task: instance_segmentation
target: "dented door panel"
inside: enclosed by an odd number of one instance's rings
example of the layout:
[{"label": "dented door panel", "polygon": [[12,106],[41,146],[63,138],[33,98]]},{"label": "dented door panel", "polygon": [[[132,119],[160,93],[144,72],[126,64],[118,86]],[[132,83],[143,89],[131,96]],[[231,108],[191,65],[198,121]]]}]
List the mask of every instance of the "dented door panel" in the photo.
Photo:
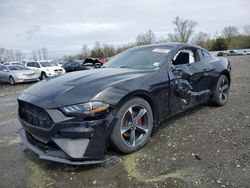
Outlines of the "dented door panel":
[{"label": "dented door panel", "polygon": [[209,86],[211,81],[211,77],[210,75],[213,69],[210,65],[202,62],[198,62],[194,63],[175,66],[171,69],[170,75],[171,79],[170,84],[171,92],[170,103],[171,115],[179,113],[208,100],[210,96],[211,90],[210,92]]}]

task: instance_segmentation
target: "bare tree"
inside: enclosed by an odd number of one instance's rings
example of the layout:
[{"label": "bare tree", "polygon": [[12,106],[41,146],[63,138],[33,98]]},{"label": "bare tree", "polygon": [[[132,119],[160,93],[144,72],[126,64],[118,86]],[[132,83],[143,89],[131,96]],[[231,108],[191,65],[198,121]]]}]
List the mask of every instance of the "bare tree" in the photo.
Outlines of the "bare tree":
[{"label": "bare tree", "polygon": [[15,61],[15,59],[14,50],[10,49],[9,51],[8,49],[8,61]]},{"label": "bare tree", "polygon": [[250,36],[250,25],[245,25],[247,26],[244,26],[243,30],[244,34]]},{"label": "bare tree", "polygon": [[38,59],[36,50],[33,50],[32,53],[32,57],[34,61],[37,61]]},{"label": "bare tree", "polygon": [[227,26],[229,27],[225,27],[222,32],[222,36],[225,38],[229,39],[233,37],[240,35],[239,34],[238,28],[234,26]]},{"label": "bare tree", "polygon": [[208,49],[209,48],[208,44],[209,46],[210,35],[206,33],[202,32],[199,32],[199,33],[195,35],[193,39],[193,43],[204,48]]},{"label": "bare tree", "polygon": [[175,17],[173,21],[173,23],[175,26],[174,33],[170,33],[168,36],[169,40],[173,42],[188,42],[191,38],[191,37],[195,31],[195,27],[197,26],[197,22],[196,22],[192,20],[184,19],[179,18],[181,17]]},{"label": "bare tree", "polygon": [[156,41],[156,37],[152,30],[151,29],[146,32],[148,33],[142,34],[137,35],[136,40],[136,45],[139,45],[137,46],[142,45],[151,44],[155,42]]},{"label": "bare tree", "polygon": [[16,50],[15,53],[15,61],[22,61],[24,58],[24,53],[20,50]]},{"label": "bare tree", "polygon": [[0,62],[3,62],[4,56],[4,51],[5,49],[4,48],[0,48]]},{"label": "bare tree", "polygon": [[83,58],[88,58],[90,56],[90,52],[87,45],[85,44],[83,44],[82,49],[82,54]]},{"label": "bare tree", "polygon": [[48,58],[48,53],[47,48],[43,48],[40,50],[42,55],[43,60],[47,60]]},{"label": "bare tree", "polygon": [[104,57],[111,57],[115,55],[115,49],[113,45],[105,44],[103,44],[103,53]]},{"label": "bare tree", "polygon": [[41,49],[37,49],[38,60],[42,60],[42,54]]},{"label": "bare tree", "polygon": [[13,55],[13,50],[5,49],[6,48],[1,48],[0,50],[0,54],[1,62],[12,61],[13,61],[14,56]]},{"label": "bare tree", "polygon": [[100,58],[103,58],[104,56],[103,51],[101,47],[101,43],[98,41],[96,41],[95,44],[94,48],[91,50],[91,57],[93,57],[98,58],[96,57]]}]

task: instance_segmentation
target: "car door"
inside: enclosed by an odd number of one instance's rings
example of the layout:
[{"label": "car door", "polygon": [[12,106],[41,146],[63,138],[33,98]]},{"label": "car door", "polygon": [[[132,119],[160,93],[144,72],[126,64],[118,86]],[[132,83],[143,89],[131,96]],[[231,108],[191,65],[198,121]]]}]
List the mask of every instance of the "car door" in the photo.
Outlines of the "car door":
[{"label": "car door", "polygon": [[65,64],[64,67],[67,72],[69,72],[73,71],[72,67],[73,69],[72,64],[72,62],[69,62]]},{"label": "car door", "polygon": [[73,62],[72,65],[74,71],[76,71],[80,70],[80,64],[77,62]]},{"label": "car door", "polygon": [[36,62],[30,62],[29,66],[28,67],[28,68],[33,70],[40,74],[41,72],[40,68],[41,68],[39,64]]},{"label": "car door", "polygon": [[199,54],[198,49],[194,48],[183,48],[177,52],[170,65],[171,94],[170,99],[170,107],[172,115],[178,113],[194,106],[205,101],[209,98],[210,92],[208,88],[211,80],[210,74],[211,70],[209,63],[207,63],[201,58]]}]

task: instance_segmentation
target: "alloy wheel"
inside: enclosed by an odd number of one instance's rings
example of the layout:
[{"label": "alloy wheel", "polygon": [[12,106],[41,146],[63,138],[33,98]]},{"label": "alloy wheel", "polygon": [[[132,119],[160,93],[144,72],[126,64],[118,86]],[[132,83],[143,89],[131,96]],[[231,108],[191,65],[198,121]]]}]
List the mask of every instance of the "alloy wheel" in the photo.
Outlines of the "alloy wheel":
[{"label": "alloy wheel", "polygon": [[219,98],[221,102],[222,103],[223,103],[227,100],[229,88],[228,81],[225,79],[223,79],[220,85],[219,90]]},{"label": "alloy wheel", "polygon": [[9,79],[10,84],[13,85],[14,85],[15,82],[13,78],[11,76]]},{"label": "alloy wheel", "polygon": [[120,131],[121,133],[122,139],[125,144],[130,147],[134,147],[143,141],[143,139],[147,136],[149,129],[149,118],[148,113],[146,108],[142,106],[131,106],[125,113],[122,119],[121,123],[122,123]]}]

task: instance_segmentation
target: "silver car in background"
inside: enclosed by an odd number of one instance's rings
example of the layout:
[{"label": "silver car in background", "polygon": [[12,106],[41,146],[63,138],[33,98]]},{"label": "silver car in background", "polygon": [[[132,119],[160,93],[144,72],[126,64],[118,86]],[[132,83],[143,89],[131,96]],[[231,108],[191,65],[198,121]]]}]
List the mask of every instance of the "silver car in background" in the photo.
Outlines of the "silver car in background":
[{"label": "silver car in background", "polygon": [[40,74],[39,74],[33,70],[31,70],[24,66],[14,65],[10,65],[4,66],[6,65],[0,65],[0,81],[2,82],[6,82],[11,84],[12,85],[16,83],[26,82],[37,81],[39,80]]}]

